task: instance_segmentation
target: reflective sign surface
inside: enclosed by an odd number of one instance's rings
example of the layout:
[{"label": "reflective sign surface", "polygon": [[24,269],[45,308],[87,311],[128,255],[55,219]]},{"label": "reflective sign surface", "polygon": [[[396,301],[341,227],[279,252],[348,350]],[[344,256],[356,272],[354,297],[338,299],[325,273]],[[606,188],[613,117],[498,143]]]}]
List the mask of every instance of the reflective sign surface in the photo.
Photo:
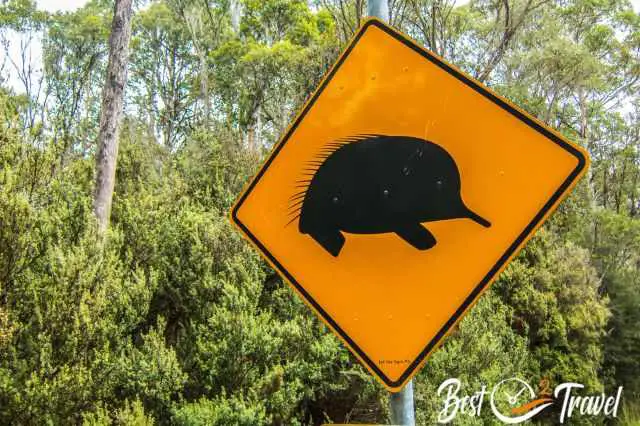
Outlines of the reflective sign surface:
[{"label": "reflective sign surface", "polygon": [[231,220],[363,363],[389,390],[398,390],[411,376],[568,192],[587,168],[588,154],[514,106],[377,20],[367,20],[236,203]]}]

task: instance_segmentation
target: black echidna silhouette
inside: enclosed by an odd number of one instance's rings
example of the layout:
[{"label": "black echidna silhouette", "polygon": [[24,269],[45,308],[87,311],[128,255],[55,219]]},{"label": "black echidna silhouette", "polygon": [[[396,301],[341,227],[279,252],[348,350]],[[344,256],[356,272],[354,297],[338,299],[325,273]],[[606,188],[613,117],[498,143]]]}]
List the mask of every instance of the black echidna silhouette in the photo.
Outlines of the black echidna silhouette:
[{"label": "black echidna silhouette", "polygon": [[436,239],[421,223],[458,218],[468,218],[487,228],[491,223],[466,207],[460,196],[461,185],[460,176],[456,163],[446,150],[432,142],[418,138],[405,136],[359,135],[327,144],[306,170],[308,179],[297,182],[301,190],[291,198],[290,214],[294,215],[289,224],[299,218],[299,232],[307,234],[333,256],[338,256],[345,242],[342,232],[360,234],[394,233],[418,250],[428,250],[436,244]]}]

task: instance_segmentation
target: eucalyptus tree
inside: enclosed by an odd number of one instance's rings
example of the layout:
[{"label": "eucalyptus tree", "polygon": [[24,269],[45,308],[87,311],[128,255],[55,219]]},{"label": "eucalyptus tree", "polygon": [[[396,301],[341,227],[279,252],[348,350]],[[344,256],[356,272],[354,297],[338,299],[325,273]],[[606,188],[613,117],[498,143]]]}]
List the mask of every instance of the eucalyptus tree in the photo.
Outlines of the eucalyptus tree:
[{"label": "eucalyptus tree", "polygon": [[243,6],[237,1],[222,1],[200,2],[192,0],[170,0],[169,4],[181,18],[181,20],[188,30],[193,47],[198,60],[200,111],[200,122],[208,127],[212,114],[212,92],[210,86],[212,81],[211,70],[216,64],[211,60],[212,54],[221,44],[231,36],[230,32],[239,30],[239,24]]},{"label": "eucalyptus tree", "polygon": [[315,0],[314,3],[317,7],[321,8],[329,12],[336,24],[337,33],[343,43],[347,41],[355,32],[361,24],[366,15],[366,9],[367,5],[366,0]]},{"label": "eucalyptus tree", "polygon": [[129,49],[129,43],[131,35],[132,5],[132,0],[116,0],[109,42],[109,56],[103,89],[99,132],[98,137],[98,152],[96,160],[97,167],[94,204],[94,212],[98,220],[99,229],[103,232],[108,227],[114,190],[119,140],[119,128],[124,100],[124,91],[127,80]]},{"label": "eucalyptus tree", "polygon": [[130,89],[131,87],[130,106],[131,114],[146,120],[149,135],[158,138],[161,143],[169,149],[180,147],[189,131],[194,125],[198,95],[198,65],[192,40],[186,24],[179,14],[164,1],[158,1],[150,4],[147,8],[140,11],[134,19],[134,31],[132,42]]},{"label": "eucalyptus tree", "polygon": [[73,12],[59,12],[50,17],[43,43],[43,58],[47,87],[50,93],[50,102],[47,110],[48,120],[53,140],[58,148],[61,164],[71,154],[86,156],[95,152],[94,144],[98,134],[97,128],[99,123],[101,86],[104,81],[104,75],[108,50],[109,26],[112,10],[99,2],[91,2]]},{"label": "eucalyptus tree", "polygon": [[312,12],[304,0],[270,1],[244,1],[239,33],[220,46],[214,53],[216,93],[221,101],[221,111],[245,136],[246,145],[254,152],[259,152],[263,146],[274,142],[286,127],[297,107],[301,105],[337,54],[334,23],[326,11]]},{"label": "eucalyptus tree", "polygon": [[21,116],[22,132],[32,143],[41,141],[44,128],[47,102],[49,94],[41,64],[40,44],[43,32],[46,28],[48,17],[48,13],[37,10],[35,1],[30,0],[9,0],[0,4],[0,43],[3,53],[3,62],[0,66],[0,81],[17,89],[22,95],[22,101],[18,103]]}]

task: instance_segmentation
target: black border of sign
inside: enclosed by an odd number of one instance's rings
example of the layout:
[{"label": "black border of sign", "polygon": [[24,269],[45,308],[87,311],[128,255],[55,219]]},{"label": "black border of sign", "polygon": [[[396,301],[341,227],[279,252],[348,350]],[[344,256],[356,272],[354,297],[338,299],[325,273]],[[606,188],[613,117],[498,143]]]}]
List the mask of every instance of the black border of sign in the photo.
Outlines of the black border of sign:
[{"label": "black border of sign", "polygon": [[[369,19],[361,28],[333,68],[313,95],[281,141],[276,147],[235,205],[232,210],[232,219],[236,224],[251,240],[255,245],[323,318],[348,344],[378,377],[389,387],[396,388],[403,384],[431,351],[441,340],[493,278],[542,220],[585,168],[587,161],[582,152],[517,109],[460,72],[418,46],[412,41],[376,19]],[[396,381],[390,380],[309,294],[237,217],[238,211],[252,190],[301,122],[365,32],[372,25],[377,27],[490,100],[554,142],[578,159],[577,166],[538,213],[469,295],[451,317]]]}]

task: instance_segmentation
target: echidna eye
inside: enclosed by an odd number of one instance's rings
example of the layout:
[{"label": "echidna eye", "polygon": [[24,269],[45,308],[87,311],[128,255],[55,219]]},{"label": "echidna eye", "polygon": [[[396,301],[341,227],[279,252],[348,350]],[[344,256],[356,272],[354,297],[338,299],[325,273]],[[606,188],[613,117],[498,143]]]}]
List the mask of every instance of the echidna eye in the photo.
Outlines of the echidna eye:
[{"label": "echidna eye", "polygon": [[337,204],[339,202],[339,198],[338,196],[334,196],[332,199],[333,204]]},{"label": "echidna eye", "polygon": [[386,190],[383,190],[383,195],[386,197],[388,197],[390,193],[388,189],[384,189]]},{"label": "echidna eye", "polygon": [[442,189],[442,188],[444,184],[445,183],[441,180],[437,180],[436,182],[436,186],[438,190]]}]

